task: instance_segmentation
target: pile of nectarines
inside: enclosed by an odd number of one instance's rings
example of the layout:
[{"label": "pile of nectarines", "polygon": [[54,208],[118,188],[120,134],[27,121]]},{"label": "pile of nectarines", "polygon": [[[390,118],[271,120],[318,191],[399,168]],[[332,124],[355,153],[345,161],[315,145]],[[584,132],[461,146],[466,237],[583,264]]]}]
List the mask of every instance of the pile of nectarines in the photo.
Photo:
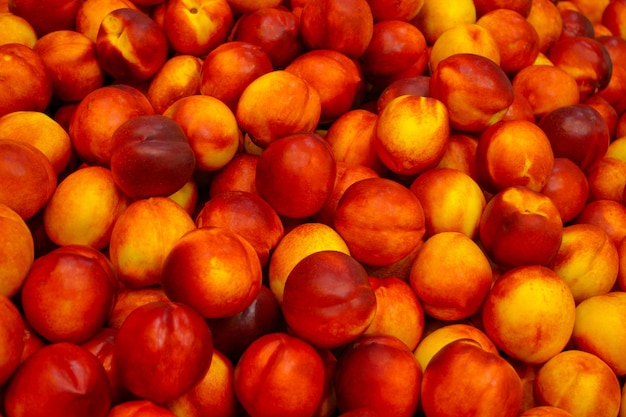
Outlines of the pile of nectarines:
[{"label": "pile of nectarines", "polygon": [[626,417],[626,0],[0,0],[0,417]]}]

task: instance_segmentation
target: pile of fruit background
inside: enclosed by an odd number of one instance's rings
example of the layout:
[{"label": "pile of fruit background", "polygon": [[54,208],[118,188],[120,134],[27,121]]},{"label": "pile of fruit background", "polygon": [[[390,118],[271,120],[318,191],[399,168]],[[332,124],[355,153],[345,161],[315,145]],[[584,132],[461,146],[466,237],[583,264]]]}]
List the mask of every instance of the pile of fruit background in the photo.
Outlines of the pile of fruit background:
[{"label": "pile of fruit background", "polygon": [[626,0],[0,0],[0,417],[626,417]]}]

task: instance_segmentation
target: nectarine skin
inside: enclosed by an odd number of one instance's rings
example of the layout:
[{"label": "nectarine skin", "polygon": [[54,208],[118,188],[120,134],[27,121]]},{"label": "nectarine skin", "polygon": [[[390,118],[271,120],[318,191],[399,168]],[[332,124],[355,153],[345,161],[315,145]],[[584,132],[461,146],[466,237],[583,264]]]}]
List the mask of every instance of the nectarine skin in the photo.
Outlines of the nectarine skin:
[{"label": "nectarine skin", "polygon": [[253,301],[244,311],[232,316],[222,318],[206,319],[212,332],[215,349],[225,355],[235,364],[250,344],[263,335],[285,330],[284,320],[277,301],[268,286],[262,285],[257,296]]},{"label": "nectarine skin", "polygon": [[233,41],[239,41],[248,42],[260,46],[266,53],[270,59],[274,69],[283,69],[304,51],[303,43],[299,31],[298,18],[292,10],[277,8],[261,8],[253,12],[240,17],[234,30]]},{"label": "nectarine skin", "polygon": [[161,115],[155,114],[131,118],[118,127],[112,135],[112,150],[110,164],[112,176],[116,184],[125,194],[134,199],[162,196],[167,196],[176,192],[191,179],[196,166],[196,157],[181,126],[172,119]]},{"label": "nectarine skin", "polygon": [[251,135],[252,141],[261,148],[265,148],[273,141],[285,136],[302,132],[313,132],[320,119],[321,113],[321,99],[319,93],[308,83],[302,78],[284,70],[275,70],[261,75],[248,84],[242,92],[235,111],[238,124],[243,131]]},{"label": "nectarine skin", "polygon": [[176,415],[168,409],[148,400],[129,400],[113,406],[110,411],[107,417],[153,417],[175,417]]},{"label": "nectarine skin", "polygon": [[334,227],[347,244],[352,255],[359,261],[369,265],[388,265],[400,260],[413,251],[420,243],[425,233],[424,211],[417,196],[403,185],[386,178],[371,178],[358,181],[347,188],[338,203],[333,221]]},{"label": "nectarine skin", "polygon": [[154,75],[151,79],[146,95],[157,114],[162,114],[168,107],[179,99],[188,96],[200,93],[201,75],[203,60],[193,55],[178,55],[168,59]]},{"label": "nectarine skin", "polygon": [[79,101],[92,91],[103,86],[105,79],[105,74],[98,61],[95,43],[85,35],[72,30],[63,30],[49,33],[37,41],[34,50],[38,53],[51,76],[54,98],[66,102],[75,102]]},{"label": "nectarine skin", "polygon": [[0,203],[0,226],[8,238],[0,244],[0,258],[5,259],[0,275],[0,294],[9,297],[13,297],[19,290],[32,265],[35,258],[35,244],[33,236],[30,229],[27,224],[21,216],[7,205]]},{"label": "nectarine skin", "polygon": [[42,152],[49,160],[57,176],[61,176],[67,174],[70,169],[75,168],[69,163],[73,162],[73,151],[70,137],[67,131],[61,123],[45,113],[36,111],[15,111],[0,117],[0,130],[3,136],[19,142],[29,143]]},{"label": "nectarine skin", "polygon": [[87,166],[71,173],[63,179],[46,205],[43,214],[43,226],[48,238],[57,245],[79,244],[89,246],[101,251],[109,245],[114,224],[120,215],[130,203],[131,199],[116,185],[110,170],[99,166]]},{"label": "nectarine skin", "polygon": [[401,340],[412,352],[416,347],[422,338],[424,330],[424,309],[409,284],[401,279],[394,276],[381,277],[374,277],[370,275],[369,279],[376,296],[377,306],[375,316],[363,335],[387,335],[396,337]]},{"label": "nectarine skin", "polygon": [[117,367],[122,385],[138,397],[162,404],[178,397],[200,381],[210,366],[213,349],[211,330],[197,311],[187,305],[168,301],[164,302],[155,301],[138,307],[130,313],[120,328],[114,345],[113,364]]},{"label": "nectarine skin", "polygon": [[340,116],[329,126],[324,138],[331,147],[335,160],[339,163],[347,163],[353,165],[361,165],[371,169],[381,176],[385,175],[388,171],[378,156],[376,149],[377,133],[376,135],[378,115],[371,111],[363,109],[355,109],[347,112]]},{"label": "nectarine skin", "polygon": [[514,92],[521,95],[526,98],[537,121],[548,113],[561,107],[579,104],[580,100],[580,93],[575,78],[564,70],[553,65],[530,65],[525,67],[516,73],[512,80]]},{"label": "nectarine skin", "polygon": [[477,20],[477,24],[484,27],[491,32],[498,46],[500,54],[500,65],[507,74],[514,74],[523,68],[532,64],[535,60],[539,52],[539,37],[534,27],[526,20],[525,16],[517,11],[506,8],[493,9],[485,13]]},{"label": "nectarine skin", "polygon": [[524,186],[534,191],[538,192],[543,188],[552,172],[554,164],[554,155],[550,140],[544,132],[532,122],[520,120],[514,121],[501,121],[494,124],[485,129],[480,136],[476,152],[476,163],[478,182],[488,192],[495,193],[509,186]]},{"label": "nectarine skin", "polygon": [[438,351],[448,344],[456,340],[465,339],[470,339],[478,343],[482,349],[493,354],[500,355],[498,349],[484,332],[484,331],[471,324],[462,322],[453,322],[429,331],[422,339],[413,353],[420,364],[422,371],[426,368],[429,362]]},{"label": "nectarine skin", "polygon": [[245,191],[225,191],[216,195],[204,204],[197,214],[195,222],[198,227],[211,226],[219,226],[233,231],[244,237],[255,249],[262,265],[266,265],[271,252],[284,235],[284,227],[276,211],[264,200],[258,194]]},{"label": "nectarine skin", "polygon": [[23,317],[15,304],[5,294],[0,294],[0,312],[2,313],[0,321],[0,336],[2,336],[3,343],[0,347],[0,384],[4,385],[7,380],[11,377],[21,361],[22,352],[25,344],[24,340],[25,326]]},{"label": "nectarine skin", "polygon": [[467,318],[476,313],[481,306],[492,284],[492,269],[489,260],[478,245],[469,237],[462,232],[438,232],[428,238],[420,248],[412,264],[409,279],[410,284],[423,306],[425,312],[434,318],[451,321]]},{"label": "nectarine skin", "polygon": [[73,29],[76,15],[82,3],[80,0],[57,0],[46,2],[42,2],[27,0],[10,0],[8,6],[9,11],[28,20],[35,30],[39,38],[48,33],[59,30],[68,30]]},{"label": "nectarine skin", "polygon": [[212,96],[221,100],[235,113],[238,101],[245,87],[258,77],[269,72],[274,69],[270,58],[262,47],[251,42],[245,41],[235,41],[221,44],[211,51],[202,62],[199,90],[202,94]]},{"label": "nectarine skin", "polygon": [[428,63],[428,52],[425,38],[421,31],[413,25],[405,21],[399,20],[385,20],[374,23],[373,35],[367,48],[360,59],[364,73],[369,80],[385,79],[400,74],[409,69],[414,65],[418,63],[417,74],[423,73]]},{"label": "nectarine skin", "polygon": [[320,123],[324,124],[332,121],[354,107],[359,104],[364,94],[366,85],[362,69],[361,61],[355,60],[340,52],[332,50],[316,50],[306,52],[295,58],[290,64],[285,67],[285,71],[293,73],[299,76],[309,83],[319,93],[321,101],[321,108]]},{"label": "nectarine skin", "polygon": [[483,212],[479,228],[479,235],[483,246],[492,261],[506,268],[528,265],[548,265],[555,257],[561,243],[563,231],[563,224],[558,210],[550,198],[545,195],[523,186],[516,186],[503,189],[490,199]]},{"label": "nectarine skin", "polygon": [[350,256],[350,251],[345,242],[333,227],[324,223],[306,222],[295,226],[287,231],[274,250],[270,258],[268,268],[268,275],[269,285],[271,290],[280,305],[283,300],[284,286],[289,274],[299,261],[313,253],[325,250],[332,250],[342,252]]},{"label": "nectarine skin", "polygon": [[556,256],[550,266],[569,286],[577,304],[590,297],[605,294],[612,290],[616,283],[619,267],[619,255],[615,245],[607,233],[600,227],[590,224],[579,223],[570,225],[564,228],[562,243]]},{"label": "nectarine skin", "polygon": [[575,302],[573,294],[566,283],[552,270],[544,266],[530,265],[512,269],[504,273],[496,280],[483,305],[481,315],[485,332],[498,348],[515,358],[527,363],[541,364],[563,350],[569,341],[575,319]]},{"label": "nectarine skin", "polygon": [[583,209],[587,201],[589,194],[589,187],[588,180],[581,168],[570,159],[562,157],[555,157],[552,172],[543,188],[539,191],[548,196],[554,202],[558,209],[564,224],[571,222]]},{"label": "nectarine skin", "polygon": [[[393,336],[383,335],[379,336],[365,336],[349,346],[339,356],[334,376],[334,382],[337,398],[337,405],[339,410],[345,412],[363,407],[371,408],[381,417],[409,417],[414,415],[418,407],[419,397],[419,389],[422,373],[419,365],[406,345]],[[392,391],[397,395],[389,395]]]},{"label": "nectarine skin", "polygon": [[[218,350],[214,349],[209,369],[201,380],[189,390],[179,397],[167,403],[165,408],[171,411],[174,415],[166,417],[173,417],[177,415],[186,415],[187,412],[189,416],[201,415],[204,413],[212,413],[217,417],[231,417],[236,416],[241,407],[236,399],[233,387],[234,365],[225,355]],[[147,417],[152,417],[152,414],[144,416]]]},{"label": "nectarine skin", "polygon": [[8,139],[0,139],[0,194],[0,202],[8,206],[25,220],[32,218],[51,198],[57,187],[57,176],[48,158],[38,149],[33,145]]},{"label": "nectarine skin", "polygon": [[536,30],[539,36],[539,50],[544,53],[548,51],[559,38],[563,28],[563,24],[560,12],[555,3],[551,0],[533,0],[528,14],[526,18]]},{"label": "nectarine skin", "polygon": [[[550,359],[539,368],[535,378],[533,391],[538,405],[554,406],[565,410],[576,416],[585,417],[605,417],[617,415],[620,407],[621,395],[620,385],[616,375],[606,363],[594,354],[579,350],[573,349],[563,351]],[[564,384],[568,385],[568,390],[562,391]]]},{"label": "nectarine skin", "polygon": [[15,43],[0,45],[0,58],[3,63],[0,75],[0,116],[15,111],[23,110],[42,111],[49,105],[53,92],[52,80],[40,56],[32,49],[25,45]]},{"label": "nectarine skin", "polygon": [[329,145],[316,133],[302,133],[285,136],[270,143],[258,159],[256,171],[256,187],[258,194],[268,202],[279,215],[295,218],[305,218],[313,215],[319,211],[330,197],[336,179],[336,163]]},{"label": "nectarine skin", "polygon": [[295,336],[280,332],[266,335],[256,339],[244,353],[235,368],[233,379],[234,391],[243,408],[252,415],[260,417],[283,416],[298,416],[313,415],[322,398],[324,386],[324,364],[317,350],[307,342]]},{"label": "nectarine skin", "polygon": [[193,307],[205,318],[229,317],[244,311],[254,300],[259,293],[262,280],[261,264],[253,246],[237,233],[221,227],[213,226],[206,226],[191,230],[178,239],[174,244],[163,261],[161,281],[167,296],[171,299]]},{"label": "nectarine skin", "polygon": [[164,259],[176,241],[189,231],[195,229],[195,224],[191,216],[179,205],[167,197],[152,197],[134,201],[119,215],[112,227],[109,245],[109,257],[114,265],[120,282],[129,288],[142,288],[161,283],[162,265]]},{"label": "nectarine skin", "polygon": [[0,417],[619,417],[626,415],[626,283],[626,0],[0,0]]},{"label": "nectarine skin", "polygon": [[612,62],[608,53],[601,43],[593,38],[582,36],[575,36],[573,37],[561,37],[550,49],[547,56],[554,65],[563,69],[574,77],[578,85],[580,94],[581,100],[585,100],[606,87],[610,80],[612,72]]},{"label": "nectarine skin", "polygon": [[14,375],[10,383],[6,387],[4,402],[4,409],[7,416],[22,415],[23,405],[28,404],[28,415],[66,416],[71,415],[87,415],[95,417],[107,417],[111,404],[111,389],[105,372],[100,362],[89,350],[72,343],[63,342],[49,344],[40,349],[28,358]]},{"label": "nectarine skin", "polygon": [[321,348],[335,348],[353,341],[363,334],[372,321],[376,311],[376,297],[365,270],[353,257],[337,251],[321,251],[310,254],[297,263],[290,273],[285,283],[282,305],[282,312],[289,327],[299,336]]},{"label": "nectarine skin", "polygon": [[591,167],[603,157],[607,151],[610,141],[608,125],[600,113],[591,106],[582,104],[576,104],[569,106],[563,106],[553,110],[540,119],[537,125],[545,132],[551,144],[555,157],[567,157],[577,164],[587,174]]},{"label": "nectarine skin", "polygon": [[471,238],[477,237],[481,215],[486,205],[486,201],[484,192],[475,180],[462,170],[445,167],[441,167],[428,170],[417,176],[410,185],[410,190],[416,194],[424,210],[426,232],[424,237],[428,238],[439,232],[460,232]]},{"label": "nectarine skin", "polygon": [[154,114],[154,109],[144,94],[136,88],[123,84],[106,85],[91,92],[79,102],[70,120],[69,127],[69,132],[73,147],[80,160],[91,165],[97,165],[109,167],[112,153],[112,142],[111,138],[115,130],[126,121],[136,116]]},{"label": "nectarine skin", "polygon": [[323,1],[306,2],[301,12],[300,19],[300,31],[305,46],[310,49],[332,49],[343,53],[352,58],[357,59],[364,53],[372,38],[374,21],[371,9],[367,1],[363,0],[321,0]]},{"label": "nectarine skin", "polygon": [[[230,108],[220,100],[212,96],[200,94],[194,94],[185,97],[181,97],[164,110],[163,115],[172,118],[182,129],[195,155],[195,171],[206,171],[211,172],[219,169],[226,165],[235,155],[240,147],[241,139],[241,133],[234,114]],[[206,126],[212,126],[208,130]]]},{"label": "nectarine skin", "polygon": [[[476,342],[462,339],[450,343],[442,348],[430,361],[423,373],[420,396],[422,407],[427,415],[435,417],[466,415],[485,417],[491,416],[510,417],[517,416],[522,403],[522,383],[517,373],[510,363],[500,356],[484,350]],[[459,397],[465,400],[459,401]]]},{"label": "nectarine skin", "polygon": [[113,11],[106,15],[102,21],[96,37],[96,47],[98,62],[103,70],[120,82],[133,83],[144,81],[152,77],[166,61],[168,53],[168,43],[165,35],[161,27],[147,15],[140,11],[127,8],[121,8]]},{"label": "nectarine skin", "polygon": [[163,29],[171,49],[180,54],[189,54],[200,57],[205,56],[219,45],[226,41],[234,23],[234,13],[229,4],[226,0],[202,0],[191,3],[178,0],[166,1],[164,9]]},{"label": "nectarine skin", "polygon": [[576,309],[576,321],[572,335],[573,345],[578,349],[594,354],[604,361],[619,378],[626,374],[626,357],[620,348],[625,337],[624,332],[613,324],[619,322],[626,313],[626,295],[620,291],[613,291],[589,297],[581,302]]},{"label": "nectarine skin", "polygon": [[116,300],[118,285],[112,266],[104,254],[92,248],[78,245],[66,245],[39,257],[35,260],[22,286],[20,297],[25,317],[36,332],[51,342],[62,342],[81,343],[94,336],[105,323]]},{"label": "nectarine skin", "polygon": [[479,132],[502,119],[513,102],[514,96],[512,84],[505,72],[494,62],[488,58],[473,54],[462,53],[453,55],[442,60],[432,74],[430,82],[430,95],[445,104],[448,110],[451,127],[462,132]]},{"label": "nectarine skin", "polygon": [[450,117],[449,112],[443,102],[435,98],[410,95],[402,95],[390,101],[379,114],[376,126],[375,150],[379,158],[387,168],[393,172],[403,176],[413,176],[437,165],[443,155],[450,132]]}]

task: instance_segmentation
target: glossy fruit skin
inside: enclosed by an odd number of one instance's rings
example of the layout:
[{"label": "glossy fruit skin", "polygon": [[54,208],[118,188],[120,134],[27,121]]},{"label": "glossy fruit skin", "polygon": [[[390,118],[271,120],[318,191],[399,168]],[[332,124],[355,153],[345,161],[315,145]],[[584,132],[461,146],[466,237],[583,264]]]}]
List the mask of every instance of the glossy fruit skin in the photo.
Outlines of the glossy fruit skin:
[{"label": "glossy fruit skin", "polygon": [[363,266],[350,256],[338,251],[321,251],[310,254],[300,261],[291,271],[285,283],[282,306],[282,311],[287,323],[296,334],[318,347],[333,348],[342,346],[357,339],[372,321],[376,310],[376,296]]},{"label": "glossy fruit skin", "polygon": [[[94,336],[105,323],[115,303],[119,285],[112,265],[105,255],[91,247],[80,245],[65,245],[39,257],[34,261],[21,289],[20,298],[25,317],[37,333],[51,342],[61,342],[82,343]],[[68,304],[73,308],[67,308]]]},{"label": "glossy fruit skin", "polygon": [[[245,40],[237,40],[221,44],[210,52],[202,62],[199,87],[201,94],[218,98],[234,112],[240,97],[245,87],[258,77],[273,70],[273,66],[269,56],[261,46]],[[234,67],[238,68],[237,72],[232,71]]]},{"label": "glossy fruit skin", "polygon": [[50,103],[53,93],[53,85],[52,80],[40,56],[32,49],[25,45],[14,43],[0,45],[0,56],[4,62],[0,84],[3,90],[0,94],[0,116],[16,111],[24,110],[33,111],[43,111]]},{"label": "glossy fruit skin", "polygon": [[441,159],[445,150],[450,132],[449,112],[441,101],[431,97],[416,96],[408,94],[395,98],[389,102],[378,115],[376,130],[375,150],[378,157],[389,170],[401,176],[415,176],[435,166]]},{"label": "glossy fruit skin", "polygon": [[[436,327],[458,320],[485,334],[482,349],[530,374],[540,365],[496,347],[492,300],[484,301],[488,289],[498,289],[512,268],[561,266],[553,255],[560,237],[563,251],[566,223],[606,229],[608,246],[620,245],[620,280],[612,284],[614,290],[626,290],[626,192],[622,193],[623,178],[599,180],[606,142],[591,111],[563,124],[583,122],[585,142],[558,125],[549,141],[557,159],[577,168],[562,175],[544,164],[540,181],[523,185],[555,203],[541,214],[532,205],[504,208],[499,193],[512,185],[481,174],[480,148],[495,125],[521,121],[551,132],[552,108],[590,106],[606,120],[611,142],[619,129],[607,106],[620,116],[626,106],[626,61],[611,56],[614,68],[609,82],[607,56],[594,46],[593,31],[623,40],[617,22],[624,0],[289,0],[0,0],[0,20],[13,13],[29,18],[41,47],[45,36],[58,32],[81,33],[81,51],[98,43],[102,88],[80,88],[81,57],[67,63],[69,94],[59,94],[39,65],[36,55],[14,45],[0,47],[0,113],[22,109],[55,117],[71,138],[69,159],[53,168],[59,185],[74,173],[95,169],[115,177],[119,201],[103,189],[96,198],[79,185],[72,197],[55,190],[49,168],[33,162],[2,169],[10,158],[0,149],[0,203],[18,202],[26,194],[42,197],[32,206],[16,215],[32,239],[29,277],[11,287],[0,285],[17,306],[24,328],[12,323],[9,337],[3,336],[7,315],[0,312],[0,417],[27,417],[15,411],[16,398],[27,397],[11,384],[21,379],[43,415],[111,417],[170,416],[322,417],[372,415],[441,417],[420,389],[443,375],[444,390],[460,380],[477,389],[476,376],[490,373],[489,361],[465,360],[458,375],[446,367],[459,357],[435,358],[423,379],[410,355]],[[543,54],[524,61],[521,71],[534,67],[559,71],[528,74],[535,88],[515,92],[516,67],[462,53],[447,58],[466,60],[468,72],[446,72],[447,61],[429,61],[437,39],[432,30],[457,25],[477,29],[479,18],[505,10],[536,24]],[[45,396],[62,384],[41,382],[52,373],[47,363],[27,376],[21,372],[46,348],[70,342],[92,351],[108,373],[111,396],[98,389],[108,411],[72,410]],[[137,72],[123,59],[107,58],[106,40],[82,35],[77,9],[93,3],[106,15],[137,17],[161,34],[140,44],[148,67]],[[115,221],[116,229],[84,244],[112,262],[114,270],[102,269],[83,252],[69,254],[75,243],[52,238],[43,209],[65,205],[68,221],[95,230]],[[74,259],[71,275],[90,283],[83,269],[90,269],[100,285],[68,300],[48,288],[43,299],[35,274],[51,277],[64,269],[54,258]],[[467,412],[478,417],[509,417],[508,406],[516,403],[517,385],[509,380],[513,399],[482,397],[499,390],[487,387],[473,394],[455,394],[435,406],[490,405],[489,410]],[[461,228],[475,251],[458,252],[459,243],[439,244],[448,259],[461,258],[462,278],[446,274],[441,255],[421,264],[433,238],[452,233],[448,228]],[[417,196],[410,185],[445,171],[461,172],[476,183],[477,194],[461,191],[450,206],[441,195],[460,188],[444,182]],[[0,275],[14,267],[5,245],[18,246],[16,236],[4,225],[0,208]],[[188,66],[178,66],[162,81],[159,106],[148,91],[169,58],[189,58]],[[412,264],[430,274],[439,292],[411,289]],[[612,2],[600,21],[596,5],[593,25],[573,8]],[[471,294],[453,279],[468,280],[480,261],[480,288]],[[221,353],[237,366],[238,380],[233,383],[234,366],[207,378]],[[155,211],[131,225],[126,222],[138,205],[156,202]],[[452,298],[459,301],[458,314],[451,319],[434,312]],[[337,68],[326,59],[334,57],[351,66],[351,73],[325,78]],[[476,47],[475,52],[494,52],[481,40],[458,37],[458,43]],[[175,222],[156,207],[160,203],[179,208]],[[52,321],[80,329],[70,336],[52,328]],[[120,250],[134,264],[136,276],[119,264]],[[7,178],[30,164],[29,174],[9,185]],[[232,398],[231,406],[205,386],[219,387]],[[400,106],[419,117],[396,120]],[[276,150],[297,137],[292,153]],[[561,178],[569,192],[548,188]],[[11,140],[0,125],[0,148]],[[349,90],[333,99],[322,92],[338,92],[340,86]],[[90,215],[96,204],[111,216]],[[144,136],[130,132],[144,123],[148,126]],[[103,28],[94,9],[89,24]],[[16,64],[4,79],[9,54]],[[563,29],[546,19],[560,15]],[[592,54],[569,54],[590,45]],[[197,411],[200,404],[217,403],[208,411]],[[572,339],[562,350],[583,346]],[[579,69],[591,70],[590,78],[579,77]],[[156,346],[159,332],[169,347]],[[58,302],[56,309],[45,306],[51,297]],[[135,43],[128,29],[122,42]],[[5,345],[12,356],[4,368]],[[522,376],[524,390],[529,388],[529,375]],[[501,21],[496,30],[514,29]],[[305,156],[316,160],[299,167]],[[189,334],[193,347],[180,340]],[[621,412],[626,416],[626,389]],[[568,328],[550,331],[552,338]],[[459,408],[447,414],[462,416]]]},{"label": "glossy fruit skin", "polygon": [[[563,350],[569,342],[575,319],[575,299],[569,287],[553,270],[541,265],[529,265],[507,270],[495,283],[483,303],[481,315],[484,331],[498,348],[509,356],[529,364],[541,364]],[[521,321],[518,317],[525,317]]]},{"label": "glossy fruit skin", "polygon": [[[237,122],[242,131],[248,134],[252,142],[257,146],[264,149],[272,142],[285,136],[307,132],[313,132],[320,120],[321,112],[321,98],[317,90],[300,77],[285,70],[274,70],[259,76],[249,83],[242,91],[235,112]],[[300,110],[294,113],[294,107]]]},{"label": "glossy fruit skin", "polygon": [[295,417],[310,415],[315,411],[322,397],[324,385],[324,363],[315,348],[300,338],[280,332],[265,335],[256,340],[248,347],[235,367],[233,378],[234,391],[243,408],[253,416],[260,417],[268,417],[277,415]]},{"label": "glossy fruit skin", "polygon": [[262,283],[262,271],[259,259],[252,245],[237,233],[218,226],[207,226],[191,230],[178,239],[163,261],[162,284],[168,298],[192,307],[206,318],[220,318],[229,317],[242,312],[254,301],[260,290]]},{"label": "glossy fruit skin", "polygon": [[575,36],[573,37],[563,37],[556,42],[550,49],[547,55],[550,60],[557,66],[563,69],[574,77],[578,84],[581,98],[583,101],[605,88],[608,84],[611,78],[613,66],[610,56],[605,48],[596,40],[592,38],[584,36]]},{"label": "glossy fruit skin", "polygon": [[195,169],[196,161],[195,155],[182,128],[174,121],[167,117],[157,114],[133,117],[117,128],[112,136],[113,147],[110,164],[113,177],[116,183],[124,193],[134,199],[162,196],[168,196],[179,190],[186,182],[190,180]]},{"label": "glossy fruit skin", "polygon": [[[450,343],[441,349],[431,360],[424,371],[421,388],[422,407],[428,416],[439,417],[459,415],[488,416],[516,416],[522,403],[522,385],[519,377],[513,367],[502,356],[484,351],[476,342],[462,339]],[[457,396],[462,396],[468,401],[456,401]],[[495,406],[498,410],[494,411]]]},{"label": "glossy fruit skin", "polygon": [[[404,258],[419,245],[425,233],[424,211],[419,200],[416,195],[403,185],[387,178],[368,178],[356,182],[347,188],[338,203],[333,220],[334,228],[346,242],[353,257],[364,264],[381,266],[391,264]],[[373,223],[371,219],[371,213],[377,213],[377,222]],[[381,234],[380,230],[385,230],[389,233]]]},{"label": "glossy fruit skin", "polygon": [[[233,37],[233,41],[242,41],[251,43],[262,47],[270,59],[274,69],[284,69],[289,63],[303,52],[303,45],[299,32],[298,19],[292,10],[278,8],[262,8],[239,18]],[[274,36],[278,32],[283,36]]]},{"label": "glossy fruit skin", "polygon": [[[336,391],[338,409],[345,412],[363,407],[368,407],[376,411],[378,416],[413,416],[417,410],[420,395],[419,390],[422,372],[417,362],[406,345],[394,336],[365,336],[347,347],[339,356],[334,375],[334,383]],[[394,391],[397,395],[387,395]]]},{"label": "glossy fruit skin", "polygon": [[[104,369],[96,357],[86,349],[72,343],[63,342],[50,344],[40,349],[29,357],[16,372],[6,388],[4,407],[7,417],[66,416],[84,416],[105,417],[111,405],[111,389]],[[29,404],[26,410],[24,404]]]},{"label": "glossy fruit skin", "polygon": [[119,329],[114,348],[113,361],[119,372],[120,379],[124,387],[137,396],[162,404],[181,395],[201,379],[210,365],[212,356],[213,346],[211,331],[202,317],[190,307],[180,303],[155,301],[138,307],[130,313]]},{"label": "glossy fruit skin", "polygon": [[578,165],[587,174],[592,166],[602,158],[608,149],[610,139],[608,125],[599,112],[590,106],[582,104],[560,107],[546,114],[537,124],[546,134],[551,143],[555,158],[564,157],[568,158]]},{"label": "glossy fruit skin", "polygon": [[278,214],[292,218],[305,218],[313,215],[321,209],[330,196],[336,177],[336,163],[331,150],[327,143],[317,133],[301,133],[283,137],[271,143],[260,156],[257,163],[256,176],[256,188],[259,195],[267,201]]},{"label": "glossy fruit skin", "polygon": [[32,145],[10,139],[0,139],[0,153],[2,160],[0,167],[0,202],[6,205],[14,211],[24,220],[32,218],[51,198],[57,188],[57,176],[48,158],[38,149]]},{"label": "glossy fruit skin", "polygon": [[332,49],[343,53],[352,58],[358,59],[365,51],[372,37],[374,22],[371,9],[365,0],[321,0],[323,1],[307,2],[302,9],[300,20],[300,31],[305,46],[310,49]]},{"label": "glossy fruit skin", "polygon": [[437,99],[445,104],[448,109],[451,128],[464,132],[480,132],[489,126],[501,120],[514,99],[514,94],[512,84],[505,72],[492,60],[479,55],[471,54],[456,54],[442,60],[433,73],[430,80],[430,96]]},{"label": "glossy fruit skin", "polygon": [[96,39],[96,48],[98,63],[103,70],[118,81],[132,84],[148,80],[160,69],[167,59],[168,49],[168,44],[165,34],[159,25],[147,15],[138,10],[127,8],[115,9],[104,17],[100,25]]},{"label": "glossy fruit skin", "polygon": [[[492,261],[506,269],[524,265],[547,265],[553,260],[557,253],[561,243],[563,231],[563,224],[557,208],[549,197],[523,186],[514,186],[505,188],[492,197],[486,206],[482,216],[479,228],[479,235],[485,251]],[[525,242],[523,247],[520,242]]]},{"label": "glossy fruit skin", "polygon": [[2,313],[0,321],[0,335],[3,339],[3,343],[0,347],[0,385],[4,385],[14,372],[20,363],[25,346],[24,336],[25,332],[25,323],[20,312],[11,299],[4,295],[0,295],[0,310]]}]

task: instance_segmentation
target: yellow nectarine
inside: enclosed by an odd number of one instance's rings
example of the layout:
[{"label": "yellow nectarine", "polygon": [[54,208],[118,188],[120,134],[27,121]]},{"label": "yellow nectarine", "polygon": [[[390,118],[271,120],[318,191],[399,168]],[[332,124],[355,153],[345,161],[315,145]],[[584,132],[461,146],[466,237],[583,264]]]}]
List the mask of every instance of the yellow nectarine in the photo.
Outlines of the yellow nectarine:
[{"label": "yellow nectarine", "polygon": [[459,232],[440,232],[429,237],[420,248],[412,265],[410,275],[410,284],[417,295],[423,306],[425,313],[437,319],[449,321],[465,319],[476,313],[482,304],[492,285],[492,269],[489,260],[476,243],[467,236]]},{"label": "yellow nectarine", "polygon": [[179,205],[167,197],[155,197],[133,201],[120,215],[115,223],[111,232],[109,251],[111,260],[118,275],[119,280],[125,285],[132,288],[140,288],[161,283],[161,276],[163,261],[174,245],[183,235],[192,230],[196,229],[195,223],[189,214]]},{"label": "yellow nectarine", "polygon": [[418,174],[437,165],[444,152],[450,130],[447,110],[443,103],[435,98],[406,95],[395,98],[387,104],[378,117],[376,128],[376,137],[375,148],[378,156],[385,166],[395,173],[405,176],[409,176]]},{"label": "yellow nectarine", "polygon": [[52,242],[60,246],[72,244],[86,245],[101,250],[109,246],[112,230],[118,218],[132,201],[118,188],[109,169],[96,166],[87,166],[71,173],[61,181],[44,210],[43,222],[46,233]]},{"label": "yellow nectarine", "polygon": [[0,258],[3,266],[0,270],[0,294],[7,297],[12,297],[17,293],[23,282],[35,258],[35,253],[34,240],[30,230],[24,220],[15,211],[5,204],[0,203],[0,228],[5,236],[0,245]]},{"label": "yellow nectarine", "polygon": [[511,356],[524,362],[539,364],[548,360],[562,351],[569,341],[575,322],[576,308],[574,298],[567,284],[553,271],[544,266],[532,265],[519,267],[506,272],[496,280],[483,305],[481,316],[485,332],[499,349]]}]

